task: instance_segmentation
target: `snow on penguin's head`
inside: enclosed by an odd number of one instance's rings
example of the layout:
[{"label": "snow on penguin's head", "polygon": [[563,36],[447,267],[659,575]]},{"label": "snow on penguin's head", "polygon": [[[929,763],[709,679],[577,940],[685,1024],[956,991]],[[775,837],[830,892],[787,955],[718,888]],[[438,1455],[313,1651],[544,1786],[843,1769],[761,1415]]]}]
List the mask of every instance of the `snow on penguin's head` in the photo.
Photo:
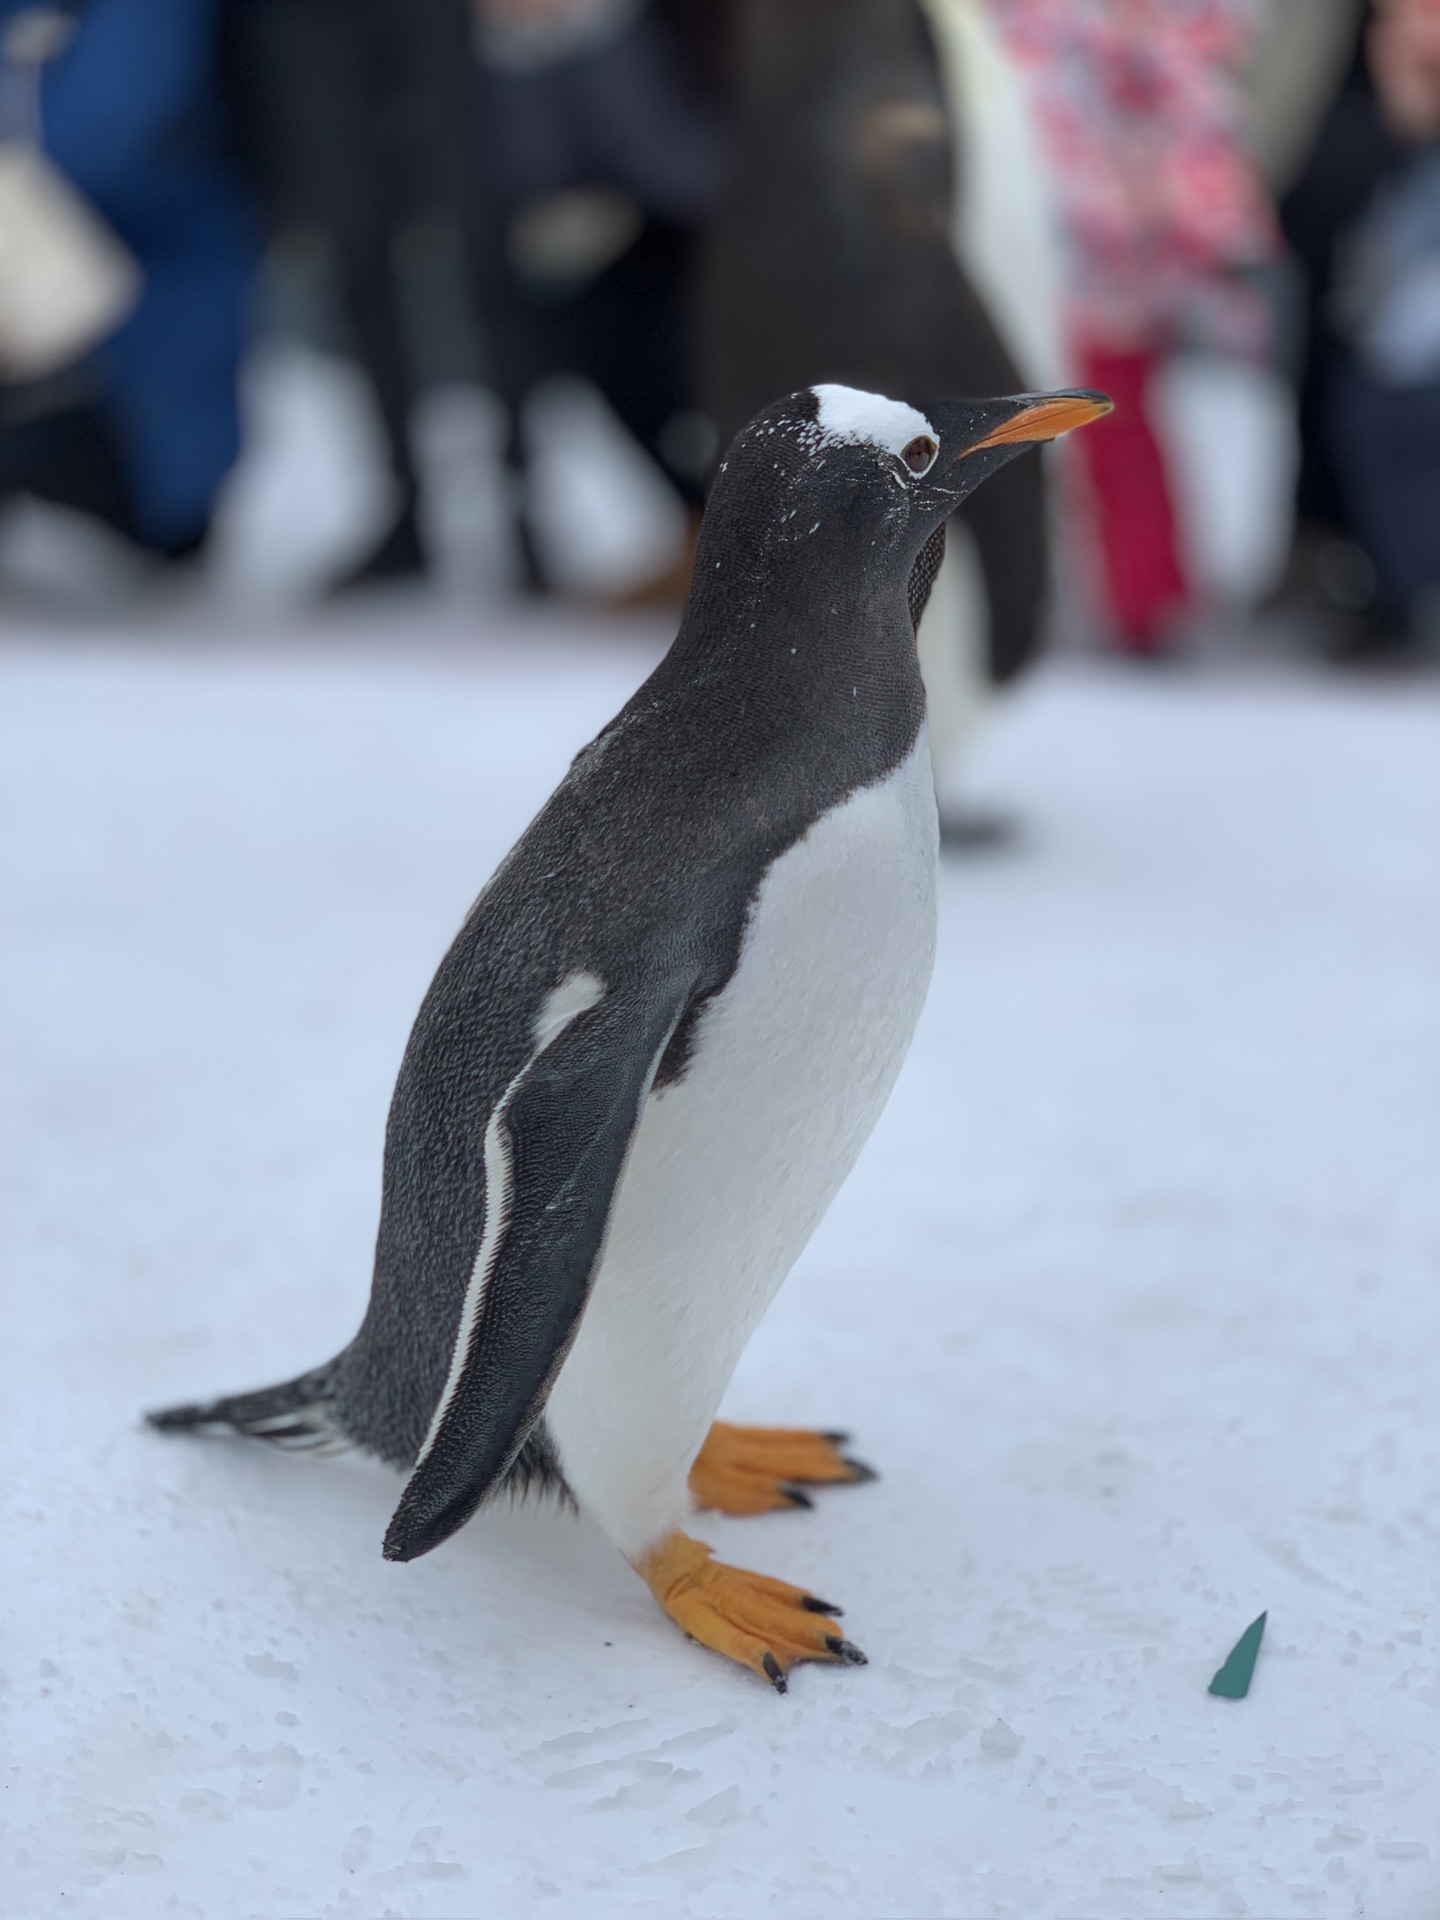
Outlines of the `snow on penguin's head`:
[{"label": "snow on penguin's head", "polygon": [[821,384],[811,388],[817,404],[816,424],[821,440],[833,443],[869,443],[900,458],[920,436],[938,443],[939,435],[923,413],[910,405],[883,396],[837,384]]}]

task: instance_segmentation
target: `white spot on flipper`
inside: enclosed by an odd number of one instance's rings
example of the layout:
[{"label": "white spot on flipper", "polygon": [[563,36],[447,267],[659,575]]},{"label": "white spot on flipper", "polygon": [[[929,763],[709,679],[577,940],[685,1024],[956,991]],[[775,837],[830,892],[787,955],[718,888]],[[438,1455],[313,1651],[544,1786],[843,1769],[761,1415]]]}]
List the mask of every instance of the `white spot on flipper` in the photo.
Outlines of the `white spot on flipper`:
[{"label": "white spot on flipper", "polygon": [[512,1159],[506,1116],[515,1093],[537,1059],[579,1015],[596,1006],[606,993],[603,980],[583,969],[569,975],[546,996],[534,1024],[534,1051],[507,1086],[489,1116],[483,1144],[486,1201],[482,1239],[467,1287],[445,1384],[415,1463],[418,1469],[433,1448],[463,1374],[490,1280],[508,1223],[512,1199]]},{"label": "white spot on flipper", "polygon": [[535,1021],[534,1034],[537,1051],[543,1051],[574,1018],[596,1005],[604,995],[604,983],[594,974],[583,970],[570,975],[548,995]]},{"label": "white spot on flipper", "polygon": [[817,425],[821,439],[833,443],[870,443],[899,457],[911,440],[923,434],[938,442],[940,436],[924,415],[906,403],[837,384],[821,384],[812,388],[818,404]]}]

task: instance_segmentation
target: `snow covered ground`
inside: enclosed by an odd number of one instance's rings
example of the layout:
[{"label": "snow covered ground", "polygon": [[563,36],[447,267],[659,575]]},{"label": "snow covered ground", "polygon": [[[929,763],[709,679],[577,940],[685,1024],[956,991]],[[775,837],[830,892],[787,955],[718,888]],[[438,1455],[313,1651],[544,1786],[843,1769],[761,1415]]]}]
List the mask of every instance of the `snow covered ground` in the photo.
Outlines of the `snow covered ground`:
[{"label": "snow covered ground", "polygon": [[[94,1920],[648,1915],[805,1920],[1211,1920],[1428,1920],[1440,1910],[1440,1386],[1440,703],[1434,686],[1341,687],[1300,671],[1211,669],[1145,679],[1067,665],[1046,672],[996,722],[978,789],[1024,814],[1020,850],[945,864],[939,969],[914,1053],[872,1145],[748,1352],[727,1405],[735,1418],[850,1426],[879,1481],[821,1496],[815,1512],[702,1526],[723,1554],[839,1598],[867,1670],[802,1669],[785,1700],[681,1639],[595,1531],[552,1510],[495,1510],[418,1564],[387,1566],[378,1548],[398,1483],[373,1464],[158,1437],[138,1424],[143,1406],[272,1379],[329,1356],[354,1330],[366,1292],[385,1106],[410,1017],[470,897],[568,761],[656,656],[659,631],[490,618],[484,634],[393,608],[273,634],[33,630],[0,646],[5,1072],[6,1913]],[[1212,1670],[1262,1607],[1270,1628],[1247,1701],[1209,1698]]]}]

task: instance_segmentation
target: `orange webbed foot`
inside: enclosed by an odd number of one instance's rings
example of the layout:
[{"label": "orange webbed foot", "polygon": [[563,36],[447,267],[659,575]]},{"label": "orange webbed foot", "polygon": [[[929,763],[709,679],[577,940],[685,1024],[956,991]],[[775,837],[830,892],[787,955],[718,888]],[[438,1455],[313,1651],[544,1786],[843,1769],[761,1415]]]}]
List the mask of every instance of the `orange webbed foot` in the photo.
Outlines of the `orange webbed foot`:
[{"label": "orange webbed foot", "polygon": [[860,1482],[874,1477],[872,1470],[841,1452],[848,1435],[799,1429],[750,1427],[715,1421],[691,1469],[689,1479],[690,1494],[698,1507],[733,1515],[750,1515],[813,1504],[802,1486]]},{"label": "orange webbed foot", "polygon": [[837,1607],[785,1582],[714,1561],[709,1546],[676,1531],[634,1564],[667,1614],[695,1641],[749,1668],[783,1694],[787,1689],[787,1675],[794,1665],[807,1661],[866,1665],[865,1655],[839,1633]]}]

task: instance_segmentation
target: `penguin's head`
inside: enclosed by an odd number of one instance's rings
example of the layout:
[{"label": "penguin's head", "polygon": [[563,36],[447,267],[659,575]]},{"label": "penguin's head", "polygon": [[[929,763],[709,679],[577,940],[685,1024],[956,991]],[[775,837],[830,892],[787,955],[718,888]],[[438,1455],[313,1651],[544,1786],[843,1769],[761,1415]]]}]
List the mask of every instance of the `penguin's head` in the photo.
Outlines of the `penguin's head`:
[{"label": "penguin's head", "polygon": [[942,399],[924,408],[846,386],[809,386],[775,401],[736,434],[710,490],[684,626],[704,631],[717,619],[730,632],[754,632],[763,603],[805,611],[828,625],[828,614],[891,597],[904,610],[904,594],[921,548],[969,494],[1019,453],[1111,411],[1104,393],[1017,394],[999,399]]},{"label": "penguin's head", "polygon": [[976,400],[944,400],[928,403],[924,411],[899,401],[837,385],[821,385],[793,398],[802,413],[813,397],[815,453],[854,469],[856,478],[884,478],[909,501],[908,517],[927,534],[982,482],[1018,454],[1110,412],[1113,403],[1104,394],[1084,389]]},{"label": "penguin's head", "polygon": [[716,493],[744,494],[751,523],[765,522],[783,545],[807,544],[877,560],[885,549],[903,563],[977,486],[1017,454],[1110,412],[1112,402],[1102,393],[1080,390],[928,403],[923,411],[907,403],[846,386],[827,384],[801,390],[763,410],[736,438],[717,477]]}]

